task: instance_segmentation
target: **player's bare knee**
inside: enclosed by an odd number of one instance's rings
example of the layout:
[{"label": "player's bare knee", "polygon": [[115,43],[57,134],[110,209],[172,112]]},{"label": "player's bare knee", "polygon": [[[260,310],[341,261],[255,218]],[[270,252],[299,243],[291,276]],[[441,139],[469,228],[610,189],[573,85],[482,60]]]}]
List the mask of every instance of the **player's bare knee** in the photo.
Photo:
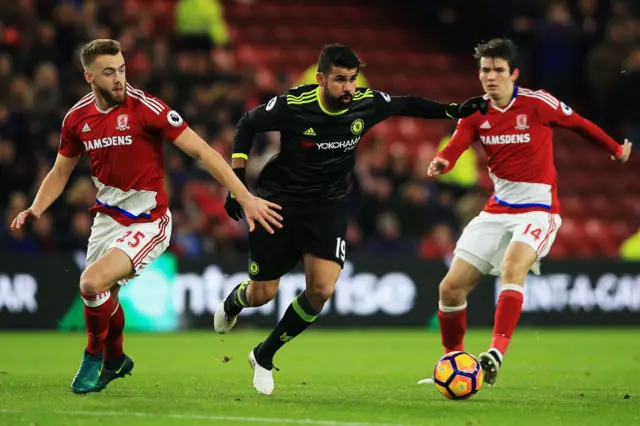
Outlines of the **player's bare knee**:
[{"label": "player's bare knee", "polygon": [[311,292],[312,295],[316,297],[316,298],[325,302],[331,298],[334,292],[334,285],[322,285],[320,286],[314,286],[311,291],[307,291],[307,296]]},{"label": "player's bare knee", "polygon": [[100,274],[96,273],[90,269],[86,269],[82,274],[80,280],[80,291],[84,294],[97,294],[105,291],[110,288],[112,283],[110,283],[101,278]]},{"label": "player's bare knee", "polygon": [[273,281],[251,281],[246,293],[247,301],[251,307],[258,307],[264,305],[272,300],[275,296],[278,290],[279,280],[275,280]]},{"label": "player's bare knee", "polygon": [[332,280],[324,280],[313,277],[307,282],[306,294],[312,306],[316,307],[320,307],[324,305],[332,296],[334,292],[335,286],[335,282]]},{"label": "player's bare knee", "polygon": [[445,277],[439,285],[440,300],[444,306],[458,306],[464,303],[471,286],[466,283],[452,279],[449,277]]}]

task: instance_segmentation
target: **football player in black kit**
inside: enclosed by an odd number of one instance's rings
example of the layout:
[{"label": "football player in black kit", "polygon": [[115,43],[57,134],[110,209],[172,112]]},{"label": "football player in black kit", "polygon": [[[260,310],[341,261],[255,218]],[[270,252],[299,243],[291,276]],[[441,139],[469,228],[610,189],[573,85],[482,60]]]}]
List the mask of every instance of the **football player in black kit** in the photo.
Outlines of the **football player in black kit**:
[{"label": "football player in black kit", "polygon": [[[442,103],[414,96],[392,96],[372,89],[355,87],[359,69],[364,65],[355,53],[345,45],[334,44],[324,47],[318,62],[317,85],[304,85],[294,88],[245,114],[238,123],[233,147],[232,166],[238,177],[246,184],[245,169],[255,134],[270,131],[281,131],[281,151],[268,161],[257,179],[256,190],[258,196],[282,206],[283,227],[271,234],[259,227],[249,234],[249,280],[240,283],[217,309],[214,318],[214,328],[219,333],[227,333],[234,325],[242,308],[263,306],[275,297],[281,277],[291,270],[299,261],[303,261],[307,289],[295,298],[271,334],[249,353],[249,361],[254,370],[253,386],[258,392],[269,395],[273,392],[273,358],[276,351],[303,331],[315,320],[325,303],[333,294],[335,284],[345,261],[347,218],[345,210],[346,194],[355,163],[356,148],[367,131],[392,115],[435,119],[462,118],[478,112],[485,114],[489,105],[482,97],[471,98],[462,104]],[[228,214],[235,220],[242,219],[242,210],[232,194],[228,194],[225,205]]]}]

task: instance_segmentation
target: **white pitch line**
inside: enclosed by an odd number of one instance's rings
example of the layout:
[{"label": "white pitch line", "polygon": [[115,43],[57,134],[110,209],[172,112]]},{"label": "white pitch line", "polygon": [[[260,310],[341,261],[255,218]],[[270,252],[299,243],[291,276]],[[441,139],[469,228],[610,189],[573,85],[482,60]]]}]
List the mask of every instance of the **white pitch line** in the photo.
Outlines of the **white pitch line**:
[{"label": "white pitch line", "polygon": [[327,426],[417,426],[413,425],[391,423],[344,422],[339,421],[304,419],[278,418],[258,417],[242,417],[211,415],[183,414],[136,412],[109,412],[87,411],[72,411],[58,410],[52,411],[20,410],[0,409],[0,414],[51,414],[73,416],[98,416],[160,418],[168,418],[186,420],[228,421],[233,422],[271,423],[286,424],[316,425]]}]

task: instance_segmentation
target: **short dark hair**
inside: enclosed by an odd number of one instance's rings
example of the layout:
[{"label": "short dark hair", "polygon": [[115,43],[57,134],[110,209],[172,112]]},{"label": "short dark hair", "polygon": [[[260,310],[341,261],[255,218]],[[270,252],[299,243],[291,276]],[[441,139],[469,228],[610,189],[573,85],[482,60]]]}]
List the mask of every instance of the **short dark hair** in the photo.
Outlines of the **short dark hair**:
[{"label": "short dark hair", "polygon": [[475,49],[474,58],[480,63],[481,58],[503,59],[508,63],[510,73],[517,67],[516,61],[517,63],[518,50],[516,45],[512,40],[504,38],[496,38],[487,42],[478,44]]},{"label": "short dark hair", "polygon": [[323,49],[319,57],[317,71],[326,74],[330,72],[333,65],[334,66],[349,69],[353,69],[355,68],[360,69],[366,65],[358,56],[355,52],[345,45],[334,43],[335,44],[326,45]]},{"label": "short dark hair", "polygon": [[118,55],[121,51],[121,46],[118,41],[109,39],[96,39],[83,46],[81,53],[81,61],[85,71],[93,63],[97,56],[104,55]]}]

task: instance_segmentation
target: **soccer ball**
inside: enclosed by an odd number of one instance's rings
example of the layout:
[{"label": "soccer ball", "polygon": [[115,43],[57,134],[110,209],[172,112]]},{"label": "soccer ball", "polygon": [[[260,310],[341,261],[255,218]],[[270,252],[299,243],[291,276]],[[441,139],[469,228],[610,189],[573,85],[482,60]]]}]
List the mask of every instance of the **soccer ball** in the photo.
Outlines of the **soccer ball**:
[{"label": "soccer ball", "polygon": [[439,360],[434,369],[434,380],[436,388],[446,397],[450,399],[465,399],[469,398],[478,392],[483,382],[483,372],[477,359],[472,355],[468,353],[460,351],[448,353]]}]

